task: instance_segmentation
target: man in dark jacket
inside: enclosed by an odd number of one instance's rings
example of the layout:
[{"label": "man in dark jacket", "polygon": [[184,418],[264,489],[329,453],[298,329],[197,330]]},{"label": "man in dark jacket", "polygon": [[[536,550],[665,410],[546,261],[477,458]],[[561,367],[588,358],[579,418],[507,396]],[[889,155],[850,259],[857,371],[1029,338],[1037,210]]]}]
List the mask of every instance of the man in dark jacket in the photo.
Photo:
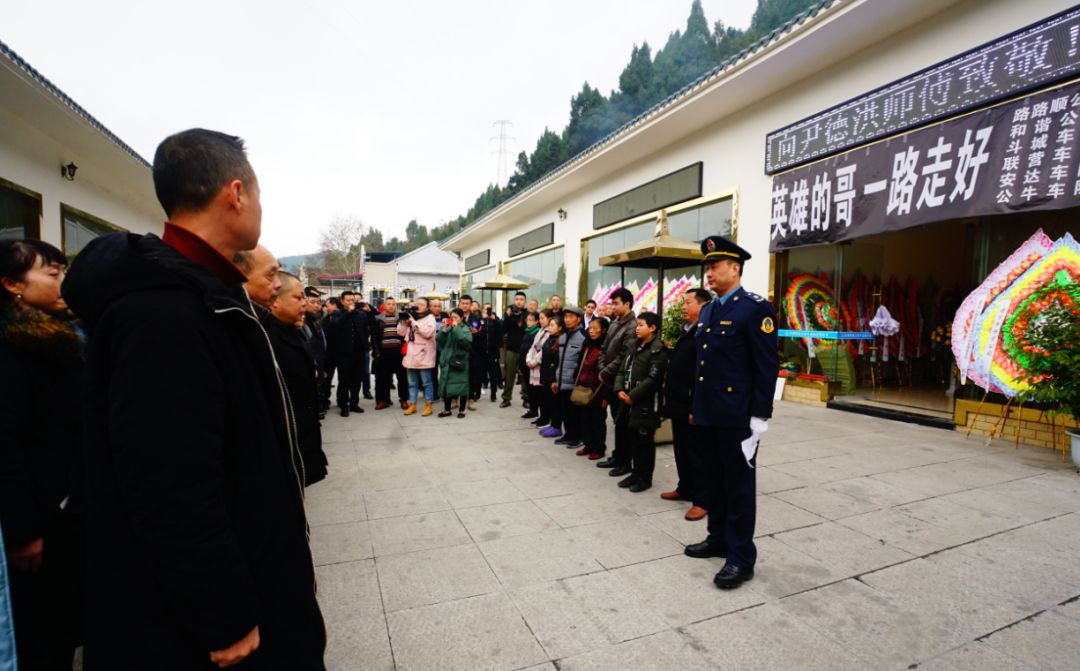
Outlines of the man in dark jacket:
[{"label": "man in dark jacket", "polygon": [[322,448],[318,403],[318,380],[317,367],[308,342],[302,333],[307,302],[299,278],[286,272],[281,272],[281,286],[271,304],[270,311],[260,314],[260,319],[268,333],[289,399],[297,438],[298,449],[302,458],[302,478],[305,487],[324,479],[327,473],[327,460]]},{"label": "man in dark jacket", "polygon": [[662,499],[692,501],[692,506],[685,516],[688,521],[699,521],[707,515],[709,506],[706,502],[706,482],[701,478],[704,467],[701,454],[702,440],[700,429],[689,422],[695,377],[696,326],[701,309],[712,300],[712,295],[702,287],[688,290],[683,298],[683,327],[675,346],[670,353],[665,384],[666,415],[671,419],[675,459],[679,480],[675,489],[661,494]]},{"label": "man in dark jacket", "polygon": [[[601,363],[600,380],[611,385],[622,361],[622,355],[627,345],[635,340],[636,318],[633,311],[633,295],[625,288],[620,288],[612,293],[611,298],[615,319],[610,326],[605,340],[603,357]],[[596,464],[601,468],[613,468],[611,475],[616,477],[630,474],[631,446],[620,440],[616,432],[614,449],[611,457]],[[618,409],[617,399],[612,395],[609,401],[613,420]]]},{"label": "man in dark jacket", "polygon": [[333,316],[329,323],[327,332],[328,346],[328,355],[332,357],[338,374],[336,398],[341,416],[348,417],[350,412],[363,413],[364,411],[359,405],[362,383],[363,359],[366,355],[369,338],[368,316],[356,306],[356,295],[351,291],[343,291],[340,299],[344,309]]},{"label": "man in dark jacket", "polygon": [[307,541],[300,464],[283,384],[265,332],[241,286],[246,277],[229,261],[237,251],[255,248],[260,232],[259,186],[239,138],[197,128],[166,138],[155,154],[153,174],[157,195],[168,217],[163,238],[117,233],[95,239],[82,251],[62,290],[70,305],[89,328],[83,407],[85,432],[88,547],[85,664],[87,671],[126,669],[189,670],[238,664],[254,669],[324,669],[325,630],[315,594],[313,563]]},{"label": "man in dark jacket", "polygon": [[[505,336],[505,348],[502,372],[502,377],[504,384],[500,408],[510,407],[512,403],[513,391],[518,379],[518,356],[525,330],[525,306],[527,297],[524,292],[519,291],[514,296],[513,305],[507,308],[506,314],[502,322],[502,331]],[[522,401],[526,400],[526,383],[521,386],[521,393]]]}]

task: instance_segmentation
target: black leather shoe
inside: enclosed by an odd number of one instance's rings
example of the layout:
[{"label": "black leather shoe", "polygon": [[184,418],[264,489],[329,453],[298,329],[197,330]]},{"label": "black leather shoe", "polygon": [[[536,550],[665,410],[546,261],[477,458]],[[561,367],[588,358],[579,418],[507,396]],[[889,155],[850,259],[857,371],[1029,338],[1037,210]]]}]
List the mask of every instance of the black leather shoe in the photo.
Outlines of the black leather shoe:
[{"label": "black leather shoe", "polygon": [[348,417],[349,415],[349,411],[348,407],[341,407],[340,410],[340,415],[343,417]]},{"label": "black leather shoe", "polygon": [[353,405],[349,407],[350,412],[363,413],[364,411],[365,410],[358,405]]},{"label": "black leather shoe", "polygon": [[364,399],[371,400],[373,399],[373,396],[369,393],[364,393],[363,396]]},{"label": "black leather shoe", "polygon": [[614,458],[609,458],[599,462],[595,465],[599,468],[614,468],[616,465]]},{"label": "black leather shoe", "polygon": [[609,472],[609,476],[614,477],[618,477],[629,474],[631,472],[629,468],[624,467],[620,466],[616,466]]},{"label": "black leather shoe", "polygon": [[714,578],[714,584],[721,589],[732,589],[753,578],[754,572],[752,567],[739,567],[728,563],[721,570]]},{"label": "black leather shoe", "polygon": [[651,482],[648,482],[639,480],[629,487],[629,491],[635,493],[639,493],[647,490],[651,488]]},{"label": "black leather shoe", "polygon": [[684,554],[690,557],[697,558],[726,557],[726,551],[722,548],[704,541],[695,544],[687,545],[684,549]]},{"label": "black leather shoe", "polygon": [[[633,475],[631,475],[618,482],[618,486],[621,488],[629,488],[637,484],[637,478]],[[615,474],[615,471],[612,471],[611,474]]]}]

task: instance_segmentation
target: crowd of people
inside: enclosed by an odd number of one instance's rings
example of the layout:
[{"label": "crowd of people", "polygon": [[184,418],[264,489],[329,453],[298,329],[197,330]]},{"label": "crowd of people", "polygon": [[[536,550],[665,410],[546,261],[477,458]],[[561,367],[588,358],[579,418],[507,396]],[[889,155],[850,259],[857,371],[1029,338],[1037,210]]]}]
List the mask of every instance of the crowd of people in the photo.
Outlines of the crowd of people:
[{"label": "crowd of people", "polygon": [[[566,306],[557,294],[541,301],[518,291],[502,315],[466,295],[444,313],[442,301],[419,298],[400,304],[390,296],[373,306],[351,291],[327,298],[283,269],[260,241],[260,189],[240,138],[196,128],[169,137],[158,146],[153,165],[154,188],[168,217],[162,236],[116,233],[89,242],[73,264],[54,246],[35,240],[0,240],[0,456],[0,553],[9,569],[12,612],[20,669],[70,669],[75,649],[83,645],[85,669],[197,668],[322,669],[326,634],[315,591],[303,489],[328,476],[320,426],[334,400],[342,418],[365,412],[361,400],[375,400],[374,411],[392,409],[392,391],[404,416],[429,416],[466,418],[486,393],[499,409],[513,408],[516,388],[525,419],[544,437],[607,470],[620,487],[637,494],[651,489],[656,457],[655,434],[664,418],[671,418],[679,483],[660,497],[689,502],[688,521],[709,517],[707,540],[685,548],[692,557],[727,557],[716,586],[732,588],[753,577],[754,465],[757,444],[770,416],[777,358],[771,306],[738,285],[747,252],[718,235],[702,241],[710,289],[694,288],[683,299],[684,330],[671,346],[663,341],[661,317],[651,312],[634,313],[634,295],[618,288],[605,305]],[[7,614],[0,607],[0,635]]]}]

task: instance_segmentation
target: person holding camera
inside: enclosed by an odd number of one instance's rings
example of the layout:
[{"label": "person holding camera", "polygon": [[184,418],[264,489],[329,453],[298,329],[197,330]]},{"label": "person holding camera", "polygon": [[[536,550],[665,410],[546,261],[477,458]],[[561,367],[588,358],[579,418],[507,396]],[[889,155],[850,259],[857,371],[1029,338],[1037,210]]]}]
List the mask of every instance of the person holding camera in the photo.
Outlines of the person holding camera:
[{"label": "person holding camera", "polygon": [[375,326],[372,330],[372,355],[374,364],[376,381],[376,411],[391,407],[391,382],[396,379],[400,407],[405,410],[408,406],[407,396],[408,384],[402,361],[403,357],[402,348],[404,340],[398,333],[397,326],[400,317],[395,299],[386,296],[383,303],[382,313],[376,317]]},{"label": "person holding camera", "polygon": [[473,336],[471,330],[465,323],[465,312],[459,308],[455,308],[448,317],[444,319],[443,326],[436,335],[436,341],[440,354],[440,395],[444,401],[444,410],[437,415],[442,419],[452,414],[451,406],[453,401],[457,401],[458,418],[464,418],[470,391],[470,353]]},{"label": "person holding camera", "polygon": [[500,363],[500,352],[502,348],[503,337],[501,323],[490,304],[485,304],[482,313],[481,337],[484,343],[484,351],[483,368],[481,377],[488,385],[490,400],[494,404],[500,386],[502,382],[502,371]]},{"label": "person holding camera", "polygon": [[[527,297],[524,292],[518,291],[514,296],[513,304],[507,308],[505,316],[502,321],[502,332],[505,336],[505,351],[503,360],[502,375],[504,386],[500,408],[506,408],[512,405],[513,390],[519,377],[519,352],[521,348],[526,326],[526,315],[525,308]],[[523,402],[527,400],[526,388],[527,380],[522,379],[521,396]]]},{"label": "person holding camera", "polygon": [[416,307],[403,312],[397,326],[397,332],[405,340],[406,348],[403,363],[409,382],[409,405],[404,411],[405,415],[416,414],[419,388],[423,383],[425,404],[422,416],[432,415],[432,402],[434,398],[432,371],[436,364],[436,346],[435,342],[436,328],[435,318],[429,310],[429,301],[422,297],[416,300]]}]

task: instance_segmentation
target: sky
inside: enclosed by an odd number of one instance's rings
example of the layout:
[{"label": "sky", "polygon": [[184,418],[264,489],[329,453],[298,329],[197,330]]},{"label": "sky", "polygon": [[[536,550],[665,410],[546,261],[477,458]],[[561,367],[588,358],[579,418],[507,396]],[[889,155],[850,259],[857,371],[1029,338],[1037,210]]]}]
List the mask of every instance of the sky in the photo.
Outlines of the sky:
[{"label": "sky", "polygon": [[[507,165],[511,172],[518,151],[530,151],[545,127],[560,132],[568,121],[570,99],[586,81],[608,94],[614,87],[634,45],[647,41],[656,52],[674,29],[684,30],[691,0],[545,0],[470,0],[373,3],[344,0],[298,0],[289,3],[189,0],[183,3],[52,0],[46,4],[0,0],[0,39],[148,160],[164,136],[191,127],[205,127],[243,136],[260,183],[263,209],[263,242],[277,257],[316,252],[320,231],[337,216],[354,216],[392,236],[402,237],[409,219],[431,227],[464,213],[498,173],[496,120],[510,120]],[[746,29],[757,0],[702,0],[708,22]]]}]

